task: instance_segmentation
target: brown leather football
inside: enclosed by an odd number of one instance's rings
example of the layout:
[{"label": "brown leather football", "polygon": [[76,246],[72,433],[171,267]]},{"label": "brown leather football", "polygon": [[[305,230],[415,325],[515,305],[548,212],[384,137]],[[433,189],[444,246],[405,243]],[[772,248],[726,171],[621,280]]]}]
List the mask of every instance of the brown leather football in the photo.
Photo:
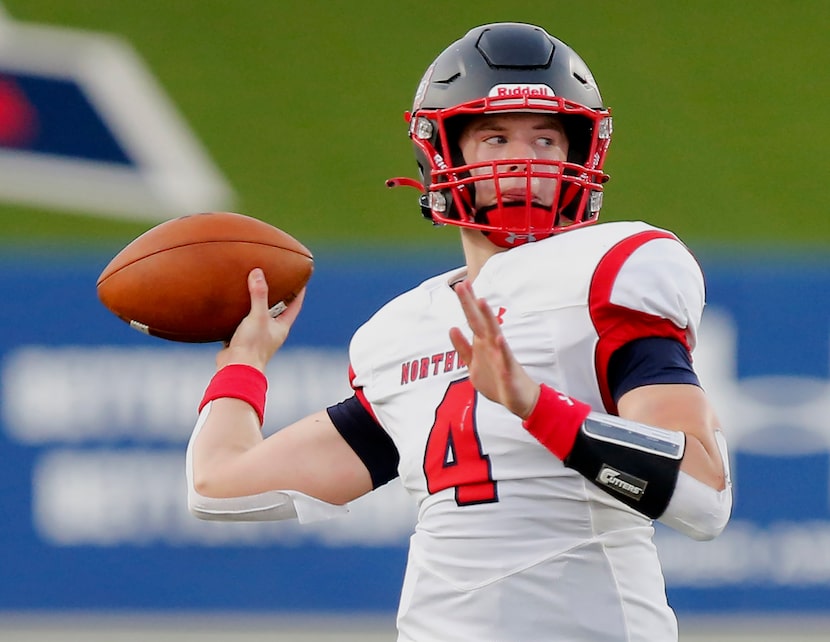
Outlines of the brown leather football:
[{"label": "brown leather football", "polygon": [[180,217],[155,226],[131,242],[113,258],[97,279],[97,292],[102,303],[117,316],[144,333],[173,341],[196,343],[228,340],[250,308],[247,280],[248,273],[255,267],[263,268],[269,287],[269,304],[275,313],[296,297],[311,277],[314,263],[312,253],[291,235],[261,220],[241,214],[225,212],[211,212]]}]

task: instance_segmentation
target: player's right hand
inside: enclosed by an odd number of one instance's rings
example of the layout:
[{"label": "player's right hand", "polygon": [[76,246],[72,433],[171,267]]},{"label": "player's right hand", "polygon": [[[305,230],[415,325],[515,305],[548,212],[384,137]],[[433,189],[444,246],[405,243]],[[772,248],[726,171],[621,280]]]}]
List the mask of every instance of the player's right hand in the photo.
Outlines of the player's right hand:
[{"label": "player's right hand", "polygon": [[268,304],[268,286],[262,270],[256,267],[248,274],[248,288],[251,300],[251,309],[248,315],[241,321],[229,343],[217,356],[217,369],[230,364],[240,363],[252,366],[264,372],[266,365],[275,352],[283,345],[302,306],[305,293],[305,287],[278,317],[273,317]]}]

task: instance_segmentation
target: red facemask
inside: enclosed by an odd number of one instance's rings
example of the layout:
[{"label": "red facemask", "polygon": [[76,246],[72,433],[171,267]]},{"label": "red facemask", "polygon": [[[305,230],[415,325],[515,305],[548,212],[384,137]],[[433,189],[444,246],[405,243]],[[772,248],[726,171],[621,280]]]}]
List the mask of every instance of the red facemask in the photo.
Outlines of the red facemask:
[{"label": "red facemask", "polygon": [[[597,111],[555,96],[526,96],[507,100],[496,97],[484,98],[450,108],[433,110],[422,109],[407,117],[410,123],[410,138],[430,166],[425,168],[424,185],[412,179],[392,179],[386,184],[418,186],[423,190],[422,207],[425,216],[437,224],[447,224],[481,230],[495,245],[508,248],[546,238],[552,235],[596,222],[602,200],[603,186],[609,177],[601,169],[610,141],[610,117],[607,110]],[[576,155],[588,159],[583,163],[518,158],[468,165],[456,162],[458,154],[443,154],[440,150],[452,150],[455,143],[448,135],[447,122],[455,117],[518,111],[555,114],[564,117],[579,116],[590,130],[586,137],[588,149],[576,150]],[[477,210],[474,206],[475,186],[483,181],[494,181],[493,177],[525,179],[527,199],[516,198],[515,190],[508,196],[501,194],[496,179],[496,204]],[[532,188],[534,182],[556,180],[556,189],[550,206],[536,202]],[[449,129],[457,136],[458,127]]]}]

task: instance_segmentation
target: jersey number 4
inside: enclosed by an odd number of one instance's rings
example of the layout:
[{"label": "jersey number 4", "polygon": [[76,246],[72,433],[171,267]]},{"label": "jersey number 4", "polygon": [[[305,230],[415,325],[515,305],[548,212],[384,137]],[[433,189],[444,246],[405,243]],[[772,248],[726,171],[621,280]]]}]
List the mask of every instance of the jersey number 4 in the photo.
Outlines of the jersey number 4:
[{"label": "jersey number 4", "polygon": [[435,420],[428,437],[424,461],[424,470],[428,491],[432,494],[454,486],[456,503],[460,506],[465,505],[498,502],[497,484],[492,478],[489,455],[483,454],[476,424],[476,407],[477,393],[467,377],[451,383],[436,411]]}]

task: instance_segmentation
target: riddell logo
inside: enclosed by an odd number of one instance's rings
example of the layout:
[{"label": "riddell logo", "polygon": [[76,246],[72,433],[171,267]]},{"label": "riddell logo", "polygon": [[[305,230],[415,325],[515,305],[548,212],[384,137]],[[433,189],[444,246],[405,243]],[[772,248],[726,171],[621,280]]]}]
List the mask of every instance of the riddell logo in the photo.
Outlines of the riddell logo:
[{"label": "riddell logo", "polygon": [[637,500],[642,498],[647,482],[634,476],[623,473],[604,464],[596,479],[599,484],[606,486],[622,494]]},{"label": "riddell logo", "polygon": [[550,87],[544,84],[503,84],[492,87],[489,93],[489,97],[505,98],[518,97],[554,97],[555,93]]}]

